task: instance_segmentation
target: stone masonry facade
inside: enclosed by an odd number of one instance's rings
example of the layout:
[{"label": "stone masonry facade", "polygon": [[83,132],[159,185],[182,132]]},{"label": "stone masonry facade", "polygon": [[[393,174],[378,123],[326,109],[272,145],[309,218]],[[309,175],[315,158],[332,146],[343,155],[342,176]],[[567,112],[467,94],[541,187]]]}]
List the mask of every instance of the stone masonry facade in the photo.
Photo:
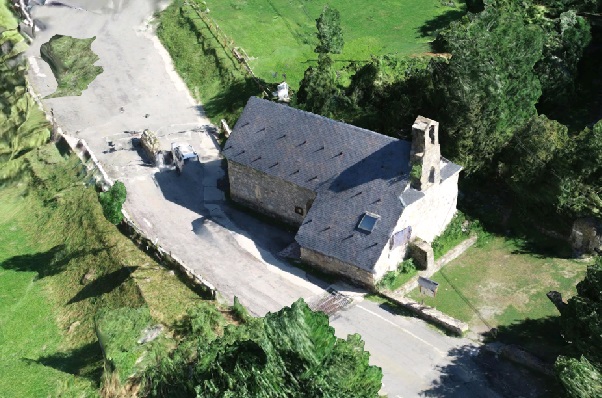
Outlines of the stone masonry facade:
[{"label": "stone masonry facade", "polygon": [[233,200],[257,211],[297,227],[302,223],[304,218],[316,197],[316,193],[286,181],[240,164],[230,161],[228,165],[228,170],[230,186],[230,195]]},{"label": "stone masonry facade", "polygon": [[413,240],[419,240],[428,245],[443,232],[456,212],[459,173],[461,167],[441,157],[437,121],[418,116],[412,127],[412,142],[402,141],[296,109],[251,97],[223,150],[227,159],[231,199],[259,212],[299,228],[295,240],[300,245],[300,259],[326,273],[339,275],[358,284],[373,288],[386,272],[394,270],[409,254],[408,248]]},{"label": "stone masonry facade", "polygon": [[346,279],[358,284],[371,287],[374,286],[377,281],[373,273],[337,259],[309,249],[301,247],[301,257],[303,260],[321,271],[331,274],[342,276]]}]

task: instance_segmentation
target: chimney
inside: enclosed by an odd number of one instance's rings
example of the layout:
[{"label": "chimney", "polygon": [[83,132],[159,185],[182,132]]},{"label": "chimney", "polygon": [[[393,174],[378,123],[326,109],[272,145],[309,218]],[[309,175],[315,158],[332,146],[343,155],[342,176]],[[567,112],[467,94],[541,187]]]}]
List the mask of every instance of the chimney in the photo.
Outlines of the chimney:
[{"label": "chimney", "polygon": [[418,115],[412,127],[412,144],[410,154],[410,164],[411,170],[410,174],[411,180],[411,186],[417,190],[424,191],[432,186],[440,183],[440,161],[441,157],[438,136],[438,131],[439,123],[435,121]]}]

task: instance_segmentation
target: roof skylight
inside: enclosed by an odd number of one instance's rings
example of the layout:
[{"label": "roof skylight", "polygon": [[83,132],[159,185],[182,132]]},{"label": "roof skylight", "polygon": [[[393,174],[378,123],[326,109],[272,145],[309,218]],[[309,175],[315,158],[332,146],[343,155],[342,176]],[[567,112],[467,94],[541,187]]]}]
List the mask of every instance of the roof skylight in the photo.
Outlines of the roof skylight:
[{"label": "roof skylight", "polygon": [[380,216],[366,211],[358,225],[358,229],[368,232],[372,232],[377,222],[380,218]]}]

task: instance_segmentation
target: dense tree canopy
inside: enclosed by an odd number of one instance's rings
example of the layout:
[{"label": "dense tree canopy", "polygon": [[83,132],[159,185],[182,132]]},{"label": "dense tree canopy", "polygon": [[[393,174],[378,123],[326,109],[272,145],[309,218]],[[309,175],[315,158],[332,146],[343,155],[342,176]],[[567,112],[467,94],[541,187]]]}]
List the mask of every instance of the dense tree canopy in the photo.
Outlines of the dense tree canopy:
[{"label": "dense tree canopy", "polygon": [[205,341],[199,343],[191,361],[188,354],[176,351],[171,358],[165,359],[156,370],[151,370],[148,376],[148,385],[151,396],[177,397],[181,396],[250,398],[341,397],[377,397],[381,386],[382,373],[380,368],[369,365],[369,355],[364,349],[364,345],[359,335],[351,335],[345,340],[336,337],[326,315],[311,311],[302,299],[290,306],[259,319],[252,319],[244,325],[226,327],[223,336],[217,338],[209,344]]},{"label": "dense tree canopy", "polygon": [[556,166],[551,163],[562,150],[567,146],[569,140],[567,127],[555,121],[549,119],[543,114],[532,118],[517,130],[513,136],[508,152],[504,154],[505,165],[508,169],[505,173],[510,181],[520,186],[530,184],[542,177],[547,177],[549,168]]},{"label": "dense tree canopy", "polygon": [[323,10],[320,16],[316,21],[318,44],[315,50],[316,53],[321,53],[340,54],[344,44],[342,29],[340,23],[340,16],[339,11],[326,5]]},{"label": "dense tree canopy", "polygon": [[511,8],[487,7],[483,12],[465,17],[462,21],[453,23],[450,28],[441,33],[439,40],[444,51],[453,54],[448,66],[434,69],[435,85],[440,102],[438,107],[439,119],[445,125],[448,138],[446,144],[452,151],[455,159],[463,164],[470,173],[487,165],[508,143],[517,129],[536,113],[535,106],[541,94],[541,85],[532,69],[542,55],[543,37],[541,30],[526,24],[521,15]]},{"label": "dense tree canopy", "polygon": [[338,103],[345,100],[341,94],[341,90],[337,84],[336,71],[334,70],[332,60],[328,54],[319,54],[318,66],[308,68],[305,72],[304,77],[300,84],[296,99],[301,108],[310,112],[326,116],[331,117],[339,106]]},{"label": "dense tree canopy", "polygon": [[565,338],[573,348],[576,358],[560,357],[557,361],[556,366],[560,380],[565,387],[570,397],[575,398],[592,398],[601,396],[602,391],[602,258],[598,256],[594,265],[588,267],[585,279],[577,285],[577,295],[571,298],[561,314],[561,323]]},{"label": "dense tree canopy", "polygon": [[570,10],[562,13],[557,18],[550,18],[543,12],[532,13],[533,17],[531,23],[535,24],[543,29],[545,33],[545,39],[543,55],[537,64],[535,70],[542,85],[542,96],[540,102],[540,109],[553,111],[560,106],[567,105],[575,91],[575,81],[577,77],[578,63],[591,39],[589,23],[582,17],[577,15],[576,10]]},{"label": "dense tree canopy", "polygon": [[587,127],[572,139],[568,148],[563,155],[560,164],[564,166],[560,184],[560,192],[558,200],[558,207],[563,210],[579,216],[602,215],[602,121],[598,121],[592,128]]}]

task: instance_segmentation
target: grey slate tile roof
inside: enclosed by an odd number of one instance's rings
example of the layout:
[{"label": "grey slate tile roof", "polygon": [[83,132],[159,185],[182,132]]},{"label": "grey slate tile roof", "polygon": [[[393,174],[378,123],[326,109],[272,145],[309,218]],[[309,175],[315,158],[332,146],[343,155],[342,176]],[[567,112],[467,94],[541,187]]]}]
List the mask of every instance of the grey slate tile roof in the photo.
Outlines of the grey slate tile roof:
[{"label": "grey slate tile roof", "polygon": [[442,161],[446,164],[441,168],[440,174],[441,176],[441,180],[445,180],[455,174],[462,170],[462,167],[442,157]]},{"label": "grey slate tile roof", "polygon": [[[408,187],[410,143],[382,135],[377,133],[269,101],[252,97],[247,104],[223,150],[223,154],[228,160],[244,165],[309,189],[318,194],[296,236],[296,241],[302,246],[354,265],[365,270],[372,271],[400,216],[405,206],[421,198],[424,194]],[[381,216],[372,232],[368,233],[358,229],[357,225],[366,211]]]}]

